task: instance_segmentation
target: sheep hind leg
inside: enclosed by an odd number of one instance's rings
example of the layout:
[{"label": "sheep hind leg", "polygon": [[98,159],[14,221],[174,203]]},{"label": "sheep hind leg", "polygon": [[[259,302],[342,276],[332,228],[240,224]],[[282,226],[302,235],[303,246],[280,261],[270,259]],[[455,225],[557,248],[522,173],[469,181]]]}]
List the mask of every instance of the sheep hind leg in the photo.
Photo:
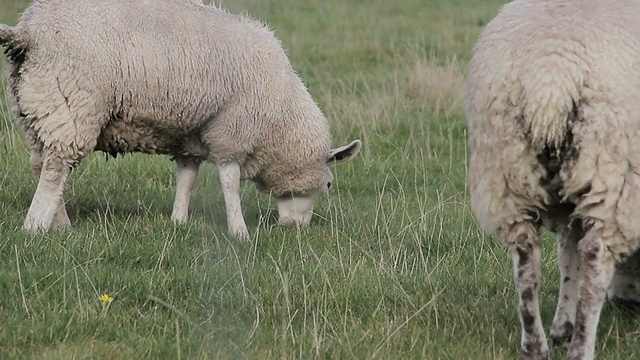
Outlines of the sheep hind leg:
[{"label": "sheep hind leg", "polygon": [[636,313],[640,310],[640,278],[637,277],[640,273],[640,251],[637,251],[623,263],[617,266],[607,293],[609,299],[618,306]]},{"label": "sheep hind leg", "polygon": [[230,163],[221,164],[217,166],[222,187],[226,209],[228,229],[231,235],[243,239],[248,239],[249,235],[242,213],[240,197],[240,189],[241,173],[239,164],[235,162],[228,162]]},{"label": "sheep hind leg", "polygon": [[596,333],[601,311],[606,295],[608,287],[612,280],[615,268],[615,262],[612,254],[605,245],[601,233],[590,229],[579,243],[580,261],[581,259],[580,269],[579,296],[576,313],[576,320],[573,334],[567,358],[569,360],[589,360],[594,358]]},{"label": "sheep hind leg", "polygon": [[[43,164],[42,154],[43,148],[42,144],[35,142],[31,145],[30,162],[31,167],[36,179],[39,181],[41,176]],[[61,204],[56,212],[52,221],[51,227],[56,228],[65,228],[70,227],[70,221],[67,214],[64,199],[61,194]]]},{"label": "sheep hind leg", "polygon": [[538,291],[541,278],[541,242],[539,230],[533,223],[525,222],[513,226],[507,236],[507,241],[513,262],[514,278],[519,298],[519,316],[521,324],[521,344],[522,358],[534,360],[549,359],[549,350],[541,319],[538,297]]},{"label": "sheep hind leg", "polygon": [[560,275],[560,288],[556,310],[550,331],[550,335],[553,345],[557,346],[561,345],[567,347],[571,339],[573,333],[575,321],[575,316],[578,297],[577,287],[578,288],[580,259],[577,245],[583,234],[581,226],[575,226],[571,228],[568,228],[563,232],[556,234],[556,238],[558,255],[558,264]]},{"label": "sheep hind leg", "polygon": [[181,224],[186,223],[188,216],[188,211],[192,190],[196,180],[199,170],[200,162],[192,158],[176,157],[176,190],[174,203],[171,217],[174,222]]}]

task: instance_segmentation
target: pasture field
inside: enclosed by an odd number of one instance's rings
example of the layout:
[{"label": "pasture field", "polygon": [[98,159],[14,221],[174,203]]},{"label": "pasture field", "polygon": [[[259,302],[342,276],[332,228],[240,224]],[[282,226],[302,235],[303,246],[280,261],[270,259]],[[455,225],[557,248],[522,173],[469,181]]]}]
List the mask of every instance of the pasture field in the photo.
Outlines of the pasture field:
[{"label": "pasture field", "polygon": [[[311,228],[300,231],[278,227],[275,204],[248,183],[243,184],[243,206],[252,241],[248,243],[227,237],[224,204],[215,167],[204,165],[195,187],[188,225],[176,226],[170,220],[175,184],[173,164],[165,156],[129,155],[107,160],[103,153],[90,154],[72,173],[66,189],[67,208],[74,229],[30,236],[20,230],[36,184],[28,164],[28,150],[21,130],[15,126],[2,100],[0,104],[0,358],[53,359],[514,359],[519,357],[520,332],[510,258],[500,244],[480,230],[469,208],[466,181],[466,133],[462,95],[465,69],[478,34],[506,0],[222,0],[221,5],[235,12],[245,11],[268,22],[285,46],[294,65],[331,121],[336,146],[361,137],[364,149],[354,161],[335,166],[336,183],[330,195],[320,202]],[[606,303],[599,329],[597,355],[602,359],[640,358],[638,319]],[[551,323],[558,289],[555,242],[546,234],[543,254],[542,313],[547,330]],[[0,0],[0,20],[13,25],[27,1]],[[107,293],[113,300],[104,304],[99,297]]]}]

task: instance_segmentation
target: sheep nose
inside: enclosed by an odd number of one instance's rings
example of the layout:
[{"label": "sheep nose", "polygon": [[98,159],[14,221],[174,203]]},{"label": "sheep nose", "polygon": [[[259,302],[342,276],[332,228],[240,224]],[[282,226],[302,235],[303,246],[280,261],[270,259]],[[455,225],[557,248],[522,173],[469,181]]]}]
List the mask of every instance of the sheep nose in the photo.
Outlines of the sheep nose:
[{"label": "sheep nose", "polygon": [[301,217],[300,219],[296,219],[288,216],[284,216],[279,218],[279,224],[286,227],[297,228],[303,228],[308,227],[310,222],[310,218],[308,219]]}]

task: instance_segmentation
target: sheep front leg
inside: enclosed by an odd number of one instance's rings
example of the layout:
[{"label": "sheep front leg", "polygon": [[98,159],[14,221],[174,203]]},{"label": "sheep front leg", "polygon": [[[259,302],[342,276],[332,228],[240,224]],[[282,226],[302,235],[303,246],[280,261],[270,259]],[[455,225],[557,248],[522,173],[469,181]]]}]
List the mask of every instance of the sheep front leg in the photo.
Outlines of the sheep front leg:
[{"label": "sheep front leg", "polygon": [[[31,150],[30,155],[30,165],[34,174],[36,179],[39,181],[41,174],[43,165],[42,154],[43,145],[36,141],[34,134],[33,136],[33,141],[29,141]],[[70,227],[70,221],[67,214],[66,209],[65,203],[63,198],[61,198],[62,204],[56,212],[54,218],[52,222],[51,227],[58,228]],[[28,140],[32,138],[29,135]]]},{"label": "sheep front leg", "polygon": [[24,222],[23,228],[28,231],[34,232],[40,230],[47,230],[51,228],[57,213],[60,213],[66,218],[66,211],[62,213],[61,212],[64,207],[63,194],[66,180],[72,168],[61,159],[52,155],[47,155],[44,160],[36,191]]},{"label": "sheep front leg", "polygon": [[539,231],[532,223],[520,223],[513,226],[508,235],[508,242],[513,262],[514,278],[519,298],[519,316],[521,324],[521,348],[523,359],[548,359],[549,353],[548,347],[542,324],[538,299],[538,291],[541,278],[541,241]]},{"label": "sheep front leg", "polygon": [[188,211],[192,190],[198,174],[200,162],[192,158],[176,157],[176,190],[174,203],[171,217],[174,222],[182,224],[186,222],[188,217]]},{"label": "sheep front leg", "polygon": [[31,146],[30,159],[30,165],[36,179],[39,180],[41,173],[43,164],[42,153],[42,147],[37,145]]},{"label": "sheep front leg", "polygon": [[582,236],[581,229],[574,229],[556,235],[557,248],[558,254],[558,264],[560,275],[560,288],[556,310],[550,331],[550,335],[554,345],[566,345],[571,339],[573,333],[578,295],[577,288],[578,288],[580,260],[577,245],[579,240]]},{"label": "sheep front leg", "polygon": [[62,197],[61,195],[61,204],[56,212],[52,223],[52,227],[55,228],[66,228],[71,226],[70,221],[68,215],[66,211],[66,206],[63,195]]},{"label": "sheep front leg", "polygon": [[233,162],[228,162],[230,163],[221,164],[217,166],[223,192],[226,209],[227,221],[229,231],[231,235],[239,238],[248,239],[249,235],[242,213],[240,198],[240,185],[241,177],[240,164]]},{"label": "sheep front leg", "polygon": [[592,360],[594,355],[597,327],[601,311],[606,295],[608,287],[613,277],[615,264],[612,254],[605,245],[601,234],[591,229],[578,245],[581,259],[580,270],[579,293],[574,331],[568,353],[567,360]]}]

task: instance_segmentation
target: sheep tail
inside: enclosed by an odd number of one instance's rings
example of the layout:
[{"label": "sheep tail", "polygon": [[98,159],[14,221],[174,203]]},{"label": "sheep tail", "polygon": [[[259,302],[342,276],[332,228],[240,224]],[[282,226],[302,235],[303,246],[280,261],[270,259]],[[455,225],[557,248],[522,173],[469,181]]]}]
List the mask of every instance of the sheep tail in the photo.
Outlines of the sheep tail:
[{"label": "sheep tail", "polygon": [[5,45],[11,43],[15,40],[16,36],[16,32],[14,28],[9,26],[5,24],[0,24],[0,45]]},{"label": "sheep tail", "polygon": [[[558,149],[565,140],[572,113],[578,105],[581,89],[585,81],[586,65],[579,54],[583,48],[577,45],[558,42],[540,47],[548,51],[543,55],[534,57],[525,67],[521,81],[523,93],[523,109],[524,121],[530,136],[531,143],[535,148],[540,150],[547,146]],[[553,53],[547,50],[554,49]]]},{"label": "sheep tail", "polygon": [[0,46],[5,47],[5,53],[11,63],[21,63],[25,59],[25,55],[29,46],[27,39],[14,28],[4,24],[0,24]]}]

